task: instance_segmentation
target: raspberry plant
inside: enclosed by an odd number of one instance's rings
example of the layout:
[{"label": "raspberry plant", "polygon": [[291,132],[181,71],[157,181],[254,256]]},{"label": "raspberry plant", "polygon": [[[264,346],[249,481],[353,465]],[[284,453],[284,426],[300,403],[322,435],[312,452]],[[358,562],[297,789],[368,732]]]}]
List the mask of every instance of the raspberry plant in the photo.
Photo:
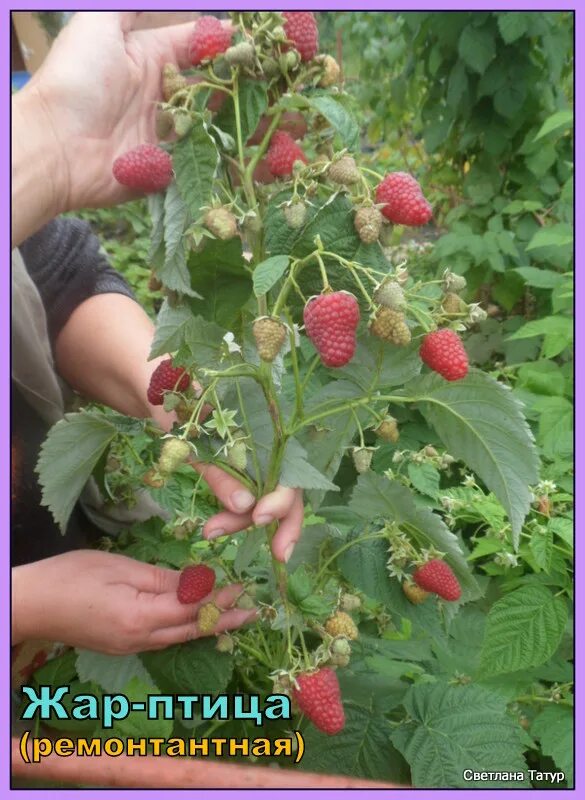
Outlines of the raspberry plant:
[{"label": "raspberry plant", "polygon": [[[505,708],[514,690],[494,691],[498,676],[543,666],[559,647],[567,617],[567,605],[542,582],[517,586],[498,600],[481,641],[476,623],[487,575],[474,572],[454,517],[432,510],[440,485],[454,485],[453,463],[465,462],[500,513],[507,553],[517,554],[537,475],[537,454],[520,405],[505,385],[469,365],[459,336],[483,318],[482,308],[451,300],[466,283],[445,266],[442,278],[426,281],[405,263],[390,265],[381,246],[396,222],[417,225],[430,221],[432,209],[416,179],[402,172],[382,176],[360,165],[360,127],[337,83],[339,72],[332,56],[318,54],[317,32],[309,12],[233,12],[231,37],[207,22],[194,35],[195,68],[180,74],[166,66],[160,110],[174,128],[163,148],[171,157],[175,176],[166,191],[149,195],[152,231],[149,261],[163,294],[151,356],[173,355],[166,384],[155,375],[157,395],[178,416],[169,439],[151,423],[96,410],[70,414],[52,430],[38,463],[46,501],[62,527],[92,470],[109,502],[132,503],[137,491],[149,491],[161,512],[107,544],[137,558],[183,567],[191,561],[206,562],[221,583],[242,580],[246,587],[238,605],[260,607],[259,623],[218,640],[201,640],[126,660],[147,691],[220,692],[289,693],[317,729],[303,721],[307,752],[301,767],[430,786],[460,786],[462,768],[524,769],[522,726]],[[188,453],[236,476],[259,497],[281,484],[304,491],[305,512],[302,538],[287,565],[272,559],[269,550],[278,522],[229,539],[203,541],[199,531],[216,504],[185,459]],[[428,443],[405,480],[400,468],[401,420],[414,420],[428,432]],[[108,658],[89,661],[80,652],[76,668],[80,678],[107,685]],[[366,763],[350,762],[339,754],[349,743],[375,754]],[[421,342],[438,330],[449,345],[421,358]],[[475,659],[458,671],[472,631]],[[190,719],[181,724],[203,736],[210,724]],[[183,369],[203,387],[198,397],[185,385]],[[212,632],[217,609],[205,606],[205,630]],[[338,683],[344,707],[328,708],[324,697],[338,698]],[[420,581],[426,564],[434,565],[436,580]],[[303,699],[302,686],[321,687],[315,693]],[[436,735],[447,744],[440,757],[434,743]],[[509,642],[521,634],[526,638],[518,651]],[[236,723],[218,725],[227,736]]]}]

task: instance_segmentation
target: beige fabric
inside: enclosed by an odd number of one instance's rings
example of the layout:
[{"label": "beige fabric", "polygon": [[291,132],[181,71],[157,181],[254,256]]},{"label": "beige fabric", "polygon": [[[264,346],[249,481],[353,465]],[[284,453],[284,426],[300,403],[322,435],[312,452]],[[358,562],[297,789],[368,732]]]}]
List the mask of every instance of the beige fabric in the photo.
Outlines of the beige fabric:
[{"label": "beige fabric", "polygon": [[65,403],[64,389],[55,372],[48,334],[46,317],[40,295],[27,271],[19,251],[15,250],[12,254],[12,316],[11,339],[12,363],[12,377],[26,399],[42,418],[52,425],[63,417]]},{"label": "beige fabric", "polygon": [[[48,334],[46,316],[40,295],[27,271],[20,252],[15,249],[12,253],[12,331],[11,338],[12,360],[12,378],[28,402],[46,422],[52,425],[64,417],[66,405],[73,396],[71,390],[56,375]],[[131,509],[121,504],[105,507],[94,479],[88,482],[80,501],[88,517],[107,534],[115,534],[133,522],[142,521],[154,516],[169,518],[169,514],[153,500],[147,491],[138,492],[136,503]]]}]

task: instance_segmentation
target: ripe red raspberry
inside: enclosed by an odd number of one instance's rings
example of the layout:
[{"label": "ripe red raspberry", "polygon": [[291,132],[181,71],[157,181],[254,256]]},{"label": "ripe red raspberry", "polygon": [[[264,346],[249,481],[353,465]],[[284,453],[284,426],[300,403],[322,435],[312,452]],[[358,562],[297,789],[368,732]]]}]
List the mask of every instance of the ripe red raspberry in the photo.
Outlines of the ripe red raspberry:
[{"label": "ripe red raspberry", "polygon": [[300,709],[319,730],[329,735],[334,735],[342,731],[345,725],[345,717],[338,680],[334,671],[327,666],[314,672],[301,674],[296,679],[299,688],[293,688],[293,696]]},{"label": "ripe red raspberry", "polygon": [[152,405],[162,405],[164,401],[164,391],[175,391],[182,392],[187,390],[190,384],[190,375],[181,367],[173,367],[171,358],[161,361],[152,374],[147,392],[148,402]]},{"label": "ripe red raspberry", "polygon": [[355,352],[356,342],[356,331],[360,318],[359,305],[354,295],[344,291],[338,291],[332,293],[320,295],[310,299],[304,309],[304,322],[307,334],[318,352],[324,365],[330,367],[341,367],[348,363],[352,358]]},{"label": "ripe red raspberry", "polygon": [[433,592],[448,601],[455,601],[459,599],[461,595],[461,589],[458,580],[446,562],[440,559],[432,559],[420,567],[414,572],[412,577],[416,585],[428,592]]},{"label": "ripe red raspberry", "polygon": [[191,604],[196,603],[209,595],[214,588],[216,576],[214,571],[206,565],[200,564],[185,567],[180,574],[177,590],[177,597],[180,603],[185,604]]},{"label": "ripe red raspberry", "polygon": [[381,210],[384,216],[393,223],[411,226],[425,225],[432,218],[432,208],[425,198],[419,185],[415,178],[407,173],[401,172],[395,172],[387,175],[378,186],[376,190],[376,203],[385,203]]},{"label": "ripe red raspberry", "polygon": [[205,61],[210,60],[227,50],[231,43],[233,33],[230,29],[223,26],[218,18],[207,15],[203,15],[196,21],[194,30],[189,45],[189,49],[188,53],[191,64],[198,65]]},{"label": "ripe red raspberry", "polygon": [[295,161],[299,160],[306,164],[308,160],[301,148],[287,132],[278,130],[273,135],[267,152],[266,159],[270,172],[274,175],[280,177],[291,175]]},{"label": "ripe red raspberry", "polygon": [[419,351],[420,357],[425,364],[448,380],[453,381],[464,378],[468,371],[468,358],[462,342],[456,332],[448,328],[442,328],[425,335]]},{"label": "ripe red raspberry", "polygon": [[309,61],[313,59],[317,53],[319,45],[319,35],[316,21],[313,12],[296,12],[286,11],[282,14],[285,20],[284,27],[285,33],[287,38],[299,52],[302,61]]},{"label": "ripe red raspberry", "polygon": [[144,144],[136,147],[120,156],[114,161],[112,170],[114,177],[119,183],[132,189],[144,193],[153,193],[161,191],[167,187],[172,180],[173,168],[171,156],[161,148],[151,144]]}]

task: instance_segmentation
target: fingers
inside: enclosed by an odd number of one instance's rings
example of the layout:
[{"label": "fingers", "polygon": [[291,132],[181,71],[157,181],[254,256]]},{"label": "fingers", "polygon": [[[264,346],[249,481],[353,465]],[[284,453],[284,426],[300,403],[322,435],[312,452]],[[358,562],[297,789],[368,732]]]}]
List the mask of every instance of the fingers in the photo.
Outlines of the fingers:
[{"label": "fingers", "polygon": [[74,24],[80,33],[82,26],[86,29],[88,35],[95,37],[97,31],[118,30],[125,34],[132,30],[139,16],[139,12],[118,12],[97,11],[93,12],[77,12],[69,24],[69,26]]},{"label": "fingers", "polygon": [[290,512],[297,494],[297,490],[279,485],[276,489],[259,500],[253,512],[253,520],[256,525],[265,525],[269,524],[275,520],[281,520]]},{"label": "fingers", "polygon": [[275,558],[280,561],[287,562],[291,556],[295,545],[301,534],[304,510],[302,491],[279,485],[275,491],[262,498],[257,504],[253,513],[253,521],[258,525],[265,525],[275,520],[280,520],[279,526],[272,543],[272,551]]},{"label": "fingers", "polygon": [[302,491],[293,489],[288,487],[278,486],[276,490],[262,498],[257,504],[253,511],[246,514],[236,514],[224,511],[210,518],[206,523],[203,529],[203,537],[208,540],[243,530],[253,524],[260,526],[267,525],[275,520],[279,520],[279,526],[272,543],[272,550],[274,557],[278,560],[286,563],[291,557],[295,545],[301,535],[304,516],[304,508]]},{"label": "fingers", "polygon": [[115,558],[110,567],[111,583],[124,583],[133,587],[138,591],[156,595],[171,592],[176,592],[180,573],[176,570],[145,563],[120,554],[106,554]]},{"label": "fingers", "polygon": [[250,510],[255,505],[255,497],[242,483],[218,467],[210,464],[194,463],[194,467],[205,480],[211,490],[226,509],[237,514],[242,514]]},{"label": "fingers", "polygon": [[199,607],[205,603],[213,601],[219,608],[228,609],[234,604],[243,590],[242,584],[234,584],[219,590],[215,593],[211,593],[196,604],[183,604],[178,601],[175,591],[157,595],[146,595],[140,598],[144,615],[147,620],[148,627],[153,631],[166,628],[189,624],[193,624]]},{"label": "fingers", "polygon": [[241,514],[237,514],[228,511],[224,511],[215,515],[208,519],[203,528],[203,537],[208,540],[214,539],[223,535],[239,532],[249,527],[252,523],[252,513]]},{"label": "fingers", "polygon": [[[230,608],[236,601],[243,588],[240,584],[234,584],[218,591],[214,598],[215,604],[221,609],[227,609],[221,615],[213,631],[211,635],[234,629],[254,620],[257,616],[257,610]],[[157,629],[152,632],[147,645],[147,649],[157,649],[199,638],[203,635],[199,631],[196,620],[193,619],[194,609],[197,610],[203,604],[211,601],[213,595],[194,606],[182,606],[189,611],[191,618],[186,621]]]},{"label": "fingers", "polygon": [[194,22],[189,22],[150,30],[141,30],[134,33],[136,39],[147,53],[151,50],[153,41],[156,45],[159,52],[163,53],[166,61],[174,62],[182,70],[192,66],[188,54],[189,44],[194,28]]},{"label": "fingers", "polygon": [[290,559],[296,543],[300,538],[302,531],[302,525],[304,517],[304,506],[302,492],[297,491],[291,507],[288,514],[280,523],[272,542],[272,550],[274,557],[278,560],[286,563]]},{"label": "fingers", "polygon": [[[254,621],[258,615],[257,609],[241,609],[235,608],[223,613],[217,623],[213,633],[218,634],[230,630],[236,629],[248,623]],[[195,638],[199,638],[203,635],[208,635],[198,633]]]}]

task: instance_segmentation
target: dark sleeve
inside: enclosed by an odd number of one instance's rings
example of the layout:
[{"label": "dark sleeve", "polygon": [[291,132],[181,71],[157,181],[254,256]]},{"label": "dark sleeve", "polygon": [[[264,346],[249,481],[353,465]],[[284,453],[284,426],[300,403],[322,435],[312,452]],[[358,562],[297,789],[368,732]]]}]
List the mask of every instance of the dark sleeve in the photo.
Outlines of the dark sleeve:
[{"label": "dark sleeve", "polygon": [[133,298],[132,292],[122,276],[111,267],[88,223],[74,218],[62,217],[52,221],[22,244],[20,248],[26,267],[41,296],[47,317],[50,340],[52,345],[73,312],[83,301],[97,294],[118,293]]}]

